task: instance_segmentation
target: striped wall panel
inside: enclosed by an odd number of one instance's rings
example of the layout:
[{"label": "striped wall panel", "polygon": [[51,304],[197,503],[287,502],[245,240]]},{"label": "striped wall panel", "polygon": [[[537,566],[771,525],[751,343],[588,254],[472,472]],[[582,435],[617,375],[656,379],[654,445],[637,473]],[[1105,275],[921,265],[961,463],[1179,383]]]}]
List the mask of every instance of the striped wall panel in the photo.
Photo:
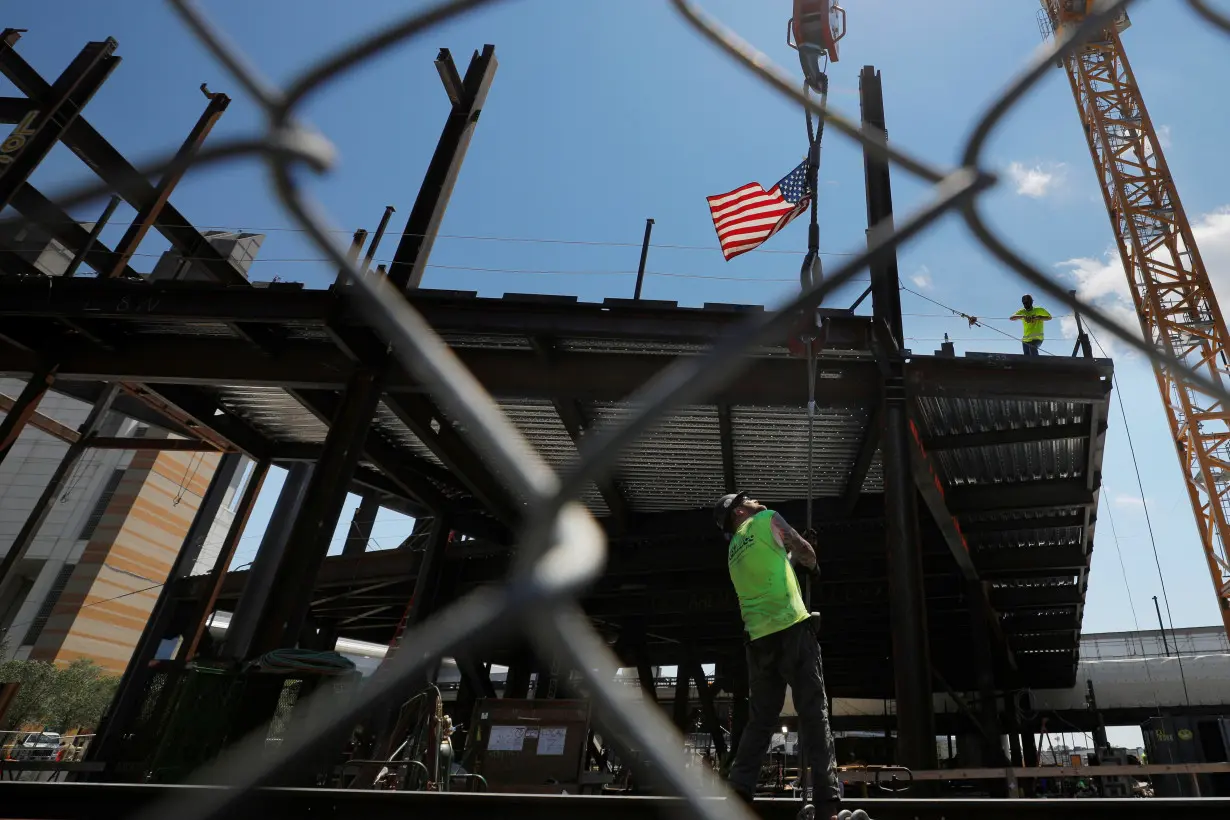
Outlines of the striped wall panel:
[{"label": "striped wall panel", "polygon": [[113,674],[122,674],[141,635],[220,460],[219,454],[137,451],[30,656],[64,665],[80,658],[90,658]]}]

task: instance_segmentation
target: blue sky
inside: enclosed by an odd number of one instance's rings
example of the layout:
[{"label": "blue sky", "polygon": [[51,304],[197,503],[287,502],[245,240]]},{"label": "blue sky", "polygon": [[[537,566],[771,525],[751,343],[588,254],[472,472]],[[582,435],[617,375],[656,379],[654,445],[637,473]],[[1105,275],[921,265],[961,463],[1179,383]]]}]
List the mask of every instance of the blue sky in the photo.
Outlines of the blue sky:
[{"label": "blue sky", "polygon": [[[772,303],[794,292],[806,228],[794,224],[759,252],[725,264],[718,251],[703,197],[755,180],[771,185],[802,159],[806,141],[802,113],[727,61],[683,26],[663,0],[623,0],[617,3],[528,0],[506,3],[441,28],[344,77],[311,98],[303,116],[335,143],[340,161],[332,174],[306,182],[331,215],[343,241],[355,227],[373,228],[386,203],[398,207],[393,229],[403,226],[449,107],[431,63],[439,46],[451,47],[463,70],[471,50],[494,42],[501,65],[436,246],[425,285],[499,295],[506,292],[567,293],[589,300],[631,295],[645,217],[657,222],[654,248],[644,296],[696,304],[708,301]],[[850,32],[832,76],[832,104],[856,118],[858,70],[866,63],[883,69],[889,130],[893,142],[937,164],[953,164],[979,115],[1040,45],[1033,2],[848,0]],[[1143,478],[1138,489],[1118,407],[1111,419],[1086,631],[1134,629],[1127,592],[1130,587],[1143,628],[1155,627],[1150,597],[1161,592],[1143,512],[1147,501],[1177,626],[1213,624],[1219,619],[1152,373],[1133,355],[1117,355],[1118,378]],[[161,3],[98,4],[45,0],[6,10],[6,24],[30,29],[19,51],[47,76],[55,76],[86,40],[116,36],[124,62],[86,111],[93,124],[130,158],[177,146],[206,104],[196,89],[202,81],[237,98],[214,131],[216,137],[247,133],[261,122],[257,110]],[[1065,77],[1057,68],[999,129],[987,155],[1004,179],[987,204],[993,222],[1010,244],[1120,316],[1128,307],[1123,272],[1109,254],[1113,240]],[[1212,276],[1224,297],[1230,277],[1230,166],[1218,160],[1230,117],[1214,84],[1230,70],[1230,46],[1172,3],[1138,8],[1126,40]],[[216,0],[207,10],[268,76],[285,81],[321,55],[422,4],[368,0],[362,3]],[[255,278],[293,280],[323,288],[335,274],[318,258],[268,192],[258,163],[247,161],[193,175],[182,183],[173,201],[195,224],[266,232]],[[976,244],[957,220],[949,219],[900,253],[903,285],[983,320],[1007,316],[1017,308],[1023,285]],[[838,255],[861,246],[865,224],[861,153],[847,141],[830,134],[821,175],[822,245]],[[931,352],[946,331],[961,350],[1016,352],[1018,343],[989,329],[973,328],[917,296],[905,293],[906,329],[914,350]],[[707,7],[790,71],[798,64],[783,43],[788,0],[709,0]],[[34,178],[44,190],[82,176],[81,163],[60,147]],[[894,194],[899,215],[923,201],[927,189],[897,170]],[[253,551],[281,476],[272,476],[244,544]],[[394,547],[407,523],[385,515],[374,536]],[[133,267],[148,270],[166,243],[156,235],[143,245]],[[114,243],[133,213],[124,206],[103,238]],[[834,295],[830,304],[847,306],[861,287]],[[1067,354],[1072,344],[1053,337],[1047,349]],[[1109,519],[1113,518],[1127,578],[1122,574]]]}]

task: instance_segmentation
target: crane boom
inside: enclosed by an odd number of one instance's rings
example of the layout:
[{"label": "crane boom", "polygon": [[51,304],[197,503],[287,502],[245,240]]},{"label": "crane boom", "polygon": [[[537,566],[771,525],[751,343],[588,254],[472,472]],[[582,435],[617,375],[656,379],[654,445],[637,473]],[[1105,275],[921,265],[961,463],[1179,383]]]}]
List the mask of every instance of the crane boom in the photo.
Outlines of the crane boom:
[{"label": "crane boom", "polygon": [[[1144,338],[1214,383],[1223,385],[1230,368],[1230,337],[1157,134],[1119,35],[1131,24],[1125,15],[1064,61],[1113,228]],[[1226,630],[1230,636],[1230,459],[1230,410],[1220,398],[1185,380],[1173,367],[1153,366]],[[1095,0],[1043,0],[1043,25],[1058,33],[1092,13]]]}]

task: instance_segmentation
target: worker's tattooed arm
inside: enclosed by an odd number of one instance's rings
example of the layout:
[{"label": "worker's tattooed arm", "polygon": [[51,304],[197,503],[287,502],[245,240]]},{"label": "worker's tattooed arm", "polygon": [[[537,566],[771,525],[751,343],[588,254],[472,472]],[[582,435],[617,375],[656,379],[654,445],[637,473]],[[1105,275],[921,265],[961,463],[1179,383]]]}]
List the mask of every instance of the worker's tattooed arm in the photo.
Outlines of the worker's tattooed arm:
[{"label": "worker's tattooed arm", "polygon": [[780,514],[774,513],[772,524],[773,531],[779,543],[785,548],[792,558],[808,569],[817,569],[817,560],[813,546],[790,526]]}]

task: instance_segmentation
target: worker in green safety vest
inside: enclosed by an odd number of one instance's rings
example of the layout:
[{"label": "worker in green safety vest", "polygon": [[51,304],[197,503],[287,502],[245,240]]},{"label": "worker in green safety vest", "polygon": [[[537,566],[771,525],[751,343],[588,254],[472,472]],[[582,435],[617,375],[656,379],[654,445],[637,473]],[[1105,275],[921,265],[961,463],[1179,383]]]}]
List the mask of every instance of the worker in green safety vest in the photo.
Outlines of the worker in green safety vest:
[{"label": "worker in green safety vest", "polygon": [[744,621],[749,682],[749,716],[730,771],[730,784],[739,796],[749,801],[754,794],[762,762],[779,722],[788,684],[791,688],[800,724],[800,737],[813,771],[817,818],[836,817],[840,795],[819,644],[816,636],[817,622],[805,605],[791,560],[807,571],[816,572],[818,564],[813,544],[794,530],[782,517],[741,492],[722,497],[714,506],[715,522],[728,540],[728,568]]},{"label": "worker in green safety vest", "polygon": [[1044,340],[1044,323],[1053,319],[1048,311],[1043,308],[1034,306],[1032,295],[1025,294],[1022,298],[1023,309],[1018,311],[1009,318],[1014,321],[1019,320],[1023,323],[1022,343],[1024,354],[1028,356],[1039,356],[1041,346]]}]

